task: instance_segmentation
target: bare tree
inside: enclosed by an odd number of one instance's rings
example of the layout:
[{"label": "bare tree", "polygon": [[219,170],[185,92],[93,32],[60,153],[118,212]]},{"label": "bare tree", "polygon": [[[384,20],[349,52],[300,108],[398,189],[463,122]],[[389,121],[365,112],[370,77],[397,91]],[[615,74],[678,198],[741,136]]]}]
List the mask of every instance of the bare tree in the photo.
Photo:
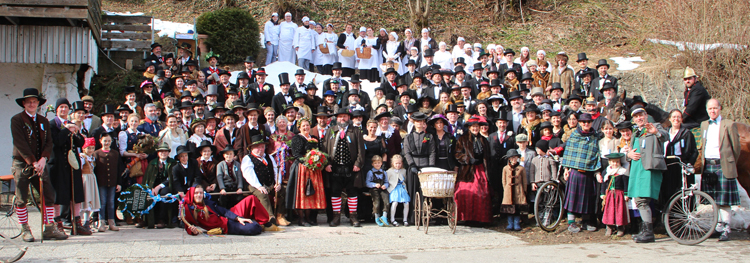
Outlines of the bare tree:
[{"label": "bare tree", "polygon": [[415,30],[419,30],[421,28],[428,28],[429,24],[430,0],[407,0],[407,5],[409,8],[410,19],[410,23]]}]

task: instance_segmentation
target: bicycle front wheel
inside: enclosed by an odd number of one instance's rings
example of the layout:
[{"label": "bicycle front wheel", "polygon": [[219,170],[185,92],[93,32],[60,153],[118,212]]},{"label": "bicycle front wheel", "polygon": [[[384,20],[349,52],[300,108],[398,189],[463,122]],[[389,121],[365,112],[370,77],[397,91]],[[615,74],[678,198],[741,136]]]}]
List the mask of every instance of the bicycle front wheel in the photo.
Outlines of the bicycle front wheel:
[{"label": "bicycle front wheel", "polygon": [[702,191],[694,190],[688,190],[674,197],[670,202],[664,216],[664,220],[667,232],[670,237],[679,243],[685,245],[693,245],[701,243],[711,236],[715,230],[718,219],[718,207],[712,197]]},{"label": "bicycle front wheel", "polygon": [[5,237],[12,239],[18,237],[22,232],[22,228],[19,222],[17,214],[15,211],[15,196],[10,204],[4,204],[0,206],[0,236]]},{"label": "bicycle front wheel", "polygon": [[563,217],[562,207],[563,201],[563,191],[557,183],[553,181],[545,183],[537,189],[537,193],[535,198],[534,209],[535,220],[541,229],[548,232],[554,231],[555,229],[560,223]]}]

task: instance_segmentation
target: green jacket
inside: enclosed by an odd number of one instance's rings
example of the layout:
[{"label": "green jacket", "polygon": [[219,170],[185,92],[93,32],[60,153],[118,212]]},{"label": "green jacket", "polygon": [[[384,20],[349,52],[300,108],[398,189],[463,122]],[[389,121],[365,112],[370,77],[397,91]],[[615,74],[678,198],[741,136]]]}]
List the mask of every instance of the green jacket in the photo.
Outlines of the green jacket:
[{"label": "green jacket", "polygon": [[[159,159],[157,158],[149,162],[146,172],[143,179],[143,184],[150,188],[152,188],[159,184],[163,183],[165,182],[156,182],[156,177],[158,170],[158,163]],[[167,179],[166,186],[171,194],[173,188],[172,185],[172,167],[177,164],[177,161],[171,158],[167,158],[165,170],[167,174]],[[157,192],[153,194],[158,194]]]}]

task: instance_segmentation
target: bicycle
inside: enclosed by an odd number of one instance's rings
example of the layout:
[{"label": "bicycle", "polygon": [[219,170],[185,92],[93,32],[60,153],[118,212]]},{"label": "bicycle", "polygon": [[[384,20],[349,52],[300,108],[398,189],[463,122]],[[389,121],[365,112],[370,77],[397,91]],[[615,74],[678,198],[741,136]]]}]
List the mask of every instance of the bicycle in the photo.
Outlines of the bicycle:
[{"label": "bicycle", "polygon": [[676,159],[679,161],[670,165],[680,164],[682,169],[682,185],[681,190],[672,197],[663,216],[663,221],[665,224],[668,235],[677,242],[684,245],[695,245],[704,241],[714,233],[718,218],[718,207],[713,198],[704,192],[699,190],[696,184],[689,186],[687,184],[687,176],[693,176],[695,172],[694,167],[690,164],[683,163],[681,159],[677,156],[668,156],[667,159]]},{"label": "bicycle", "polygon": [[[0,204],[0,236],[9,238],[14,239],[21,235],[22,229],[16,211],[16,196],[14,195],[10,204]],[[36,195],[34,189],[30,183],[29,188],[29,198],[27,207],[31,205],[35,207],[40,211],[42,211],[39,207],[38,203],[36,200]]]},{"label": "bicycle", "polygon": [[554,180],[543,183],[538,189],[535,197],[534,210],[535,219],[539,227],[546,232],[551,232],[555,230],[562,221],[565,213],[564,212],[563,204],[565,197],[565,183],[559,180]]}]

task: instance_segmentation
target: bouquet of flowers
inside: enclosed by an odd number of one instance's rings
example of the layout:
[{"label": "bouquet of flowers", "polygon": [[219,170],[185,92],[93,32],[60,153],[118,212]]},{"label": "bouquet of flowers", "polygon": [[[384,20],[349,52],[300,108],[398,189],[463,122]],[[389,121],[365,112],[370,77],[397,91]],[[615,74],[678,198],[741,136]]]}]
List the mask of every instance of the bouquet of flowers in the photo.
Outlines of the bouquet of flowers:
[{"label": "bouquet of flowers", "polygon": [[307,168],[314,171],[321,170],[328,164],[328,155],[316,148],[309,151],[301,160],[301,164]]}]

